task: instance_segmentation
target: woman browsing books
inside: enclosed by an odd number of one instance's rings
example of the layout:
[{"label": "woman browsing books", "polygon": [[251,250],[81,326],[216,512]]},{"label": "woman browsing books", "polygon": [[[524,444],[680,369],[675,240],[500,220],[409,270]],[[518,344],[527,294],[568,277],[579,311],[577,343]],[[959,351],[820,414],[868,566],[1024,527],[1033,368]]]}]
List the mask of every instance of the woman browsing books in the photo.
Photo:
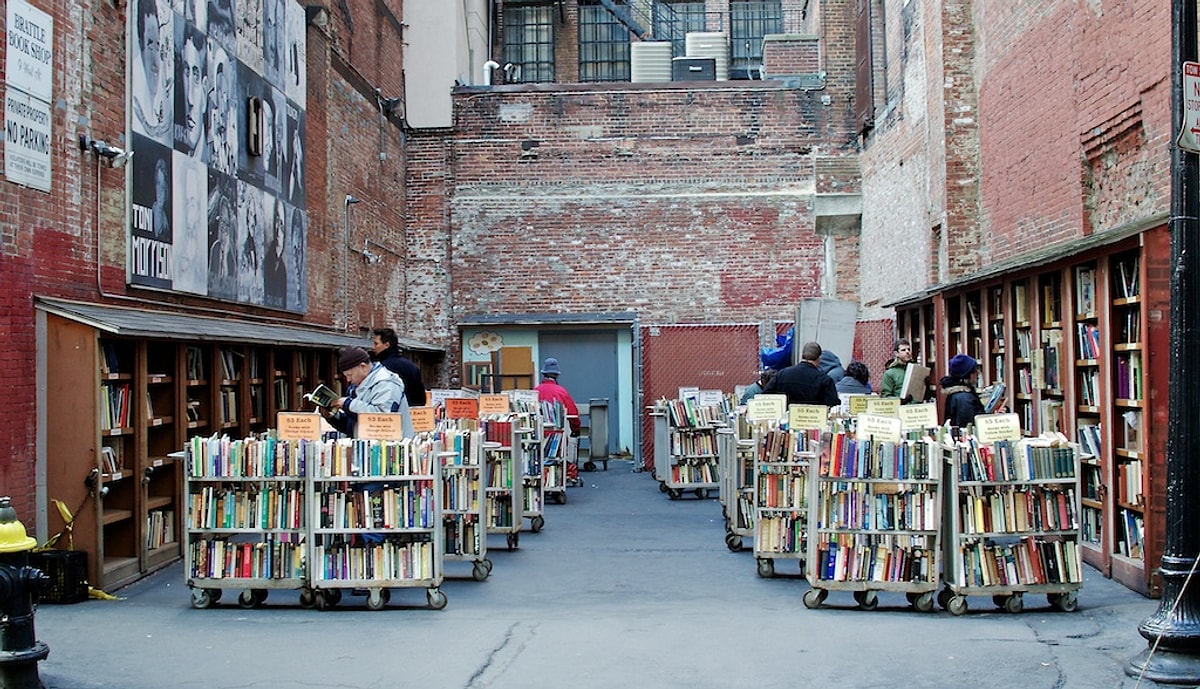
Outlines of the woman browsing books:
[{"label": "woman browsing books", "polygon": [[985,413],[984,406],[980,399],[975,387],[978,377],[978,362],[971,356],[964,354],[956,354],[949,362],[949,374],[941,379],[939,383],[946,397],[945,410],[945,418],[953,427],[962,428],[973,425],[975,417]]}]

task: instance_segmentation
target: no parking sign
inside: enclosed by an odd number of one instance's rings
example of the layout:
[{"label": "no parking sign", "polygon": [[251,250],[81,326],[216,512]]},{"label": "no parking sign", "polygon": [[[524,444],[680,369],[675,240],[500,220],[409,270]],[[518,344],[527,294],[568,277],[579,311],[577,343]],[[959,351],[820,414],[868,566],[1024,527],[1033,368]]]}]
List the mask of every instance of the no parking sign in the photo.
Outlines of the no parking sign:
[{"label": "no parking sign", "polygon": [[1185,62],[1183,78],[1183,98],[1184,114],[1182,128],[1178,135],[1176,143],[1182,148],[1192,153],[1200,153],[1200,63],[1194,62]]}]

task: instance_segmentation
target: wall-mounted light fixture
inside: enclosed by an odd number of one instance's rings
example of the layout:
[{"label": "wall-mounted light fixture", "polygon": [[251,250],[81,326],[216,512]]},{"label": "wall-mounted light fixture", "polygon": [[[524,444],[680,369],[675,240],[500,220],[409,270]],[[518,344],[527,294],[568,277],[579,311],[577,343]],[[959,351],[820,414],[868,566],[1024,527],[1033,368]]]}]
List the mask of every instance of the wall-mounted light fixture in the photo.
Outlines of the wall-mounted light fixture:
[{"label": "wall-mounted light fixture", "polygon": [[325,7],[317,6],[307,6],[305,8],[307,25],[323,28],[327,26],[329,22],[329,11]]},{"label": "wall-mounted light fixture", "polygon": [[92,139],[86,135],[80,135],[78,139],[79,149],[84,152],[90,151],[100,159],[105,159],[109,161],[111,166],[117,168],[123,167],[134,156],[134,151],[121,148],[110,144],[105,141]]}]

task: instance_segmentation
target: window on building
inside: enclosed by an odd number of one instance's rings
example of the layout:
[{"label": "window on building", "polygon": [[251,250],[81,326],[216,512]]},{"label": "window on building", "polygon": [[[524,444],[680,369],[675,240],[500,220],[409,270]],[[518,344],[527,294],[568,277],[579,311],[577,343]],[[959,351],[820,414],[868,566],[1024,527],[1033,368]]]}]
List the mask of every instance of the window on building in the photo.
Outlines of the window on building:
[{"label": "window on building", "polygon": [[555,78],[554,47],[554,8],[551,4],[531,5],[504,5],[504,63],[514,65],[508,81],[525,83],[542,82],[553,82]]},{"label": "window on building", "polygon": [[[606,7],[596,4],[581,4],[579,8],[579,81],[584,82],[617,81],[629,81],[631,77],[630,56],[630,31]],[[617,4],[624,5],[623,0]]]},{"label": "window on building", "polygon": [[761,0],[730,0],[730,33],[731,45],[730,78],[759,78],[762,65],[763,37],[769,34],[781,33],[783,29],[783,14],[780,0],[767,1]]},{"label": "window on building", "polygon": [[706,31],[705,2],[688,1],[656,2],[653,7],[653,34],[656,39],[672,41],[674,57],[686,56],[686,33]]}]

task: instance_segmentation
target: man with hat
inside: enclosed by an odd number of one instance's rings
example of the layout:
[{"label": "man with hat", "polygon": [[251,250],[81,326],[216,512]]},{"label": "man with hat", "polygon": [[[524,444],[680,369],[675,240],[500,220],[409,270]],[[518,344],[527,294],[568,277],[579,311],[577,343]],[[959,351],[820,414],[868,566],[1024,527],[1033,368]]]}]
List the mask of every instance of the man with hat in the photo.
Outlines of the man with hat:
[{"label": "man with hat", "polygon": [[942,378],[939,383],[946,397],[945,408],[945,419],[954,427],[963,428],[973,425],[975,416],[986,413],[975,387],[978,374],[978,361],[969,355],[961,353],[951,358],[948,365],[948,375]]},{"label": "man with hat", "polygon": [[364,348],[347,346],[339,349],[338,368],[349,384],[347,396],[336,399],[331,405],[333,412],[327,416],[332,425],[346,435],[355,436],[357,417],[359,413],[401,413],[403,438],[413,437],[414,432],[408,404],[404,394],[404,383],[397,375],[378,362],[372,362]]},{"label": "man with hat", "polygon": [[542,382],[534,388],[538,395],[540,402],[550,402],[557,401],[562,403],[565,409],[571,429],[572,435],[578,436],[581,426],[578,407],[567,390],[557,382],[560,371],[558,360],[552,356],[545,359],[540,372],[543,378]]}]

